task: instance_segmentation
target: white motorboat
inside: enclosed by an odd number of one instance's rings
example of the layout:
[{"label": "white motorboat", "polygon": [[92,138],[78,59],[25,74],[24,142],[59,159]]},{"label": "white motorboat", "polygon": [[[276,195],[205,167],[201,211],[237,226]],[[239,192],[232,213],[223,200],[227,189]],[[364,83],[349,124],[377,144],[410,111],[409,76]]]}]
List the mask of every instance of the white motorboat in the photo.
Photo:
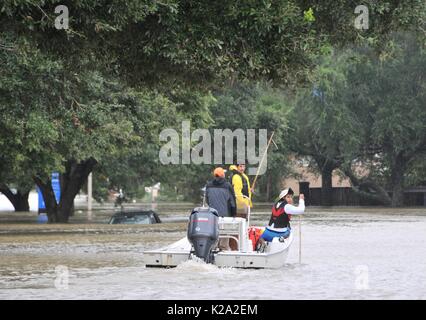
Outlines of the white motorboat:
[{"label": "white motorboat", "polygon": [[[287,238],[274,238],[272,242],[266,242],[261,250],[254,249],[253,241],[249,238],[249,233],[254,227],[249,228],[247,220],[243,218],[219,217],[211,213],[212,209],[203,207],[194,209],[188,227],[188,236],[172,244],[162,248],[154,250],[149,250],[144,252],[143,260],[147,267],[174,267],[196,256],[209,263],[222,267],[247,268],[280,268],[284,266],[291,245],[293,241],[293,236],[292,232]],[[218,249],[218,244],[221,239],[233,239],[237,245],[237,250],[222,250]]]}]

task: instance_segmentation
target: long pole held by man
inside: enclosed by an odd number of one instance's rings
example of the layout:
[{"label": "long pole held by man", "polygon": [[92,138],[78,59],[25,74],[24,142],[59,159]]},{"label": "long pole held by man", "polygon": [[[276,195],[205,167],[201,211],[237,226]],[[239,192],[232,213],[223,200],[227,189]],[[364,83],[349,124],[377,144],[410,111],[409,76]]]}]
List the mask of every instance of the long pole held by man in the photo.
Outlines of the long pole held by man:
[{"label": "long pole held by man", "polygon": [[261,168],[263,164],[264,160],[265,159],[270,145],[273,140],[272,141],[275,132],[273,131],[269,139],[268,143],[264,152],[262,156],[261,161],[258,167],[254,180],[253,179],[252,189],[254,192],[255,187],[259,174]]}]

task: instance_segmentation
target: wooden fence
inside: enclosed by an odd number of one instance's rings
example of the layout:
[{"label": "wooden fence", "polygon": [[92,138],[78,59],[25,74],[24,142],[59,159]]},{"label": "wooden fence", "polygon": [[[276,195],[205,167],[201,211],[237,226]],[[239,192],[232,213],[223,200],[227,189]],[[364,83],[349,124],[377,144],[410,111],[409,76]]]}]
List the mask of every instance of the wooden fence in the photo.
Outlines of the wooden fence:
[{"label": "wooden fence", "polygon": [[[350,187],[340,187],[332,189],[332,200],[333,205],[338,206],[371,206],[382,205],[375,201],[368,198],[364,197],[357,193]],[[418,192],[408,191],[404,193],[404,206],[426,206],[426,190],[422,191],[419,190]],[[306,202],[308,205],[319,206],[321,205],[321,188],[306,188],[306,185],[300,186],[301,193],[305,193]]]}]

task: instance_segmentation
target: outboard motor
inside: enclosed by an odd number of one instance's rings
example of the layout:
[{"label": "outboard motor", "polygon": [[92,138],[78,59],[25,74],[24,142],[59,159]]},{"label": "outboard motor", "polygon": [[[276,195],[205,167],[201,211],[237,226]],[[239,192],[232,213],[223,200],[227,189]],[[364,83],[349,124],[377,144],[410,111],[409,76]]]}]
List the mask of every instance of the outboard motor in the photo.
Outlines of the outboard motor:
[{"label": "outboard motor", "polygon": [[213,256],[212,251],[217,244],[219,235],[218,212],[214,208],[204,207],[194,208],[190,216],[189,221],[187,236],[194,249],[195,255],[199,258],[203,259],[205,262],[209,263],[213,262]]}]

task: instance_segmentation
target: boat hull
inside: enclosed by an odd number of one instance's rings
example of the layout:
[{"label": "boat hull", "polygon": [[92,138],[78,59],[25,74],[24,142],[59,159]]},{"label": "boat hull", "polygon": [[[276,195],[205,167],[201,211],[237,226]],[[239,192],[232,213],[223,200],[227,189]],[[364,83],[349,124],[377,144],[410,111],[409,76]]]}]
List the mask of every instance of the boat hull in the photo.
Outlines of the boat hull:
[{"label": "boat hull", "polygon": [[[219,267],[248,268],[270,268],[274,269],[283,267],[286,261],[293,238],[291,234],[284,242],[274,241],[268,244],[267,251],[262,253],[254,251],[250,252],[228,251],[220,251],[214,254],[214,259],[213,264]],[[191,246],[187,238],[184,238],[169,246],[156,250],[145,251],[143,259],[146,267],[175,267],[180,264],[191,259]]]}]

